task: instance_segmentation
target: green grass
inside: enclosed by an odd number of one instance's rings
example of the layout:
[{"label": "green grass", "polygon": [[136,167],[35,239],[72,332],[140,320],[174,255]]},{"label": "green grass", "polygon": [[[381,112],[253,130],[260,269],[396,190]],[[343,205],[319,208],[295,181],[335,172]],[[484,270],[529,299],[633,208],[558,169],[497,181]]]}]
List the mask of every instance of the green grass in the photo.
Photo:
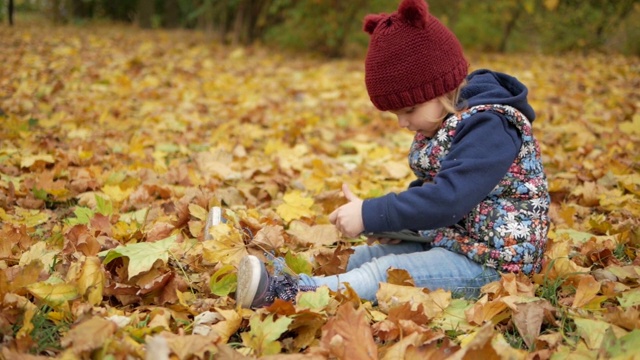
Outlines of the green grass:
[{"label": "green grass", "polygon": [[[62,348],[60,344],[60,340],[64,334],[70,329],[70,323],[64,320],[57,323],[51,320],[48,315],[52,310],[51,308],[45,305],[36,312],[31,321],[34,328],[31,332],[30,335],[33,341],[33,344],[29,351],[32,354],[41,355],[52,355],[60,352]],[[14,337],[20,329],[22,321],[18,321],[13,327]]]}]

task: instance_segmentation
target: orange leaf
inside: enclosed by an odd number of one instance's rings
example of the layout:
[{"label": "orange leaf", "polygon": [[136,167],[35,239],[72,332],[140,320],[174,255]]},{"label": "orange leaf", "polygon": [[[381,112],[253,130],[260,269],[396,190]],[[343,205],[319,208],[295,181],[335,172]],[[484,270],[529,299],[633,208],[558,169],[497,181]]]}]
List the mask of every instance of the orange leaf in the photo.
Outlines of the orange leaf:
[{"label": "orange leaf", "polygon": [[581,307],[587,304],[594,299],[597,294],[600,290],[600,284],[594,277],[590,275],[582,276],[581,275],[578,285],[572,307],[576,308]]},{"label": "orange leaf", "polygon": [[322,330],[322,336],[321,343],[323,347],[329,351],[331,355],[341,359],[352,359],[356,360],[369,359],[378,359],[378,349],[372,335],[372,330],[367,320],[363,309],[355,310],[352,304],[347,303],[340,306],[335,316],[329,319]]}]

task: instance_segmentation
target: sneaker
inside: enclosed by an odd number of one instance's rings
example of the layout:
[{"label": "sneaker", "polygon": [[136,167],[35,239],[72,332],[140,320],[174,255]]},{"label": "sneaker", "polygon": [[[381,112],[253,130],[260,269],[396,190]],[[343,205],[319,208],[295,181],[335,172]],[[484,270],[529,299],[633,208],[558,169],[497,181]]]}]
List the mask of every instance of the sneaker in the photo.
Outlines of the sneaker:
[{"label": "sneaker", "polygon": [[213,238],[209,231],[212,226],[215,226],[226,222],[226,219],[223,217],[221,208],[216,206],[211,208],[209,212],[207,217],[207,221],[205,225],[204,234],[204,240],[212,240]]},{"label": "sneaker", "polygon": [[[287,301],[294,301],[299,291],[313,291],[317,287],[309,286],[302,286],[298,284],[298,280],[293,276],[282,272],[277,265],[275,273],[282,273],[277,275],[270,275],[265,266],[256,256],[248,255],[242,258],[238,267],[236,298],[237,304],[244,308],[257,308],[270,305],[277,298]],[[283,259],[276,259],[275,262],[280,262],[280,269],[284,263]]]}]

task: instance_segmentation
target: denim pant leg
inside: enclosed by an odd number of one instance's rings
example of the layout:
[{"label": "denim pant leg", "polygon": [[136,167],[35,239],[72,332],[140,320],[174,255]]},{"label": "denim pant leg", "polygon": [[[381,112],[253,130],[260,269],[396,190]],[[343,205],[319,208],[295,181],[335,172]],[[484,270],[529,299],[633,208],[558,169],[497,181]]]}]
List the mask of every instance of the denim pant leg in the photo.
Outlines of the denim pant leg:
[{"label": "denim pant leg", "polygon": [[441,288],[452,292],[454,296],[476,297],[481,287],[485,284],[500,278],[500,274],[493,269],[485,267],[461,255],[439,247],[431,247],[419,243],[406,242],[396,245],[382,245],[358,247],[349,262],[346,273],[324,277],[311,277],[304,275],[300,278],[300,284],[320,286],[325,285],[335,291],[340,288],[340,284],[348,282],[362,299],[373,301],[380,282],[387,282],[386,270],[391,267],[405,270],[409,272],[418,287],[423,287],[433,290]]}]

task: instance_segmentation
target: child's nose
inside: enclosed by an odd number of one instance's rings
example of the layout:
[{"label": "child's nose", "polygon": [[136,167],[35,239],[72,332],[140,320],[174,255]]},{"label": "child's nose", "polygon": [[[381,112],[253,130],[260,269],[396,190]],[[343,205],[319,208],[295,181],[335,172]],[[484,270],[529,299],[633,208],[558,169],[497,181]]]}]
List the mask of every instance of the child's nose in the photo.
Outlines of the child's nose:
[{"label": "child's nose", "polygon": [[408,120],[406,116],[398,115],[398,122],[399,124],[402,128],[406,128],[409,124]]}]

